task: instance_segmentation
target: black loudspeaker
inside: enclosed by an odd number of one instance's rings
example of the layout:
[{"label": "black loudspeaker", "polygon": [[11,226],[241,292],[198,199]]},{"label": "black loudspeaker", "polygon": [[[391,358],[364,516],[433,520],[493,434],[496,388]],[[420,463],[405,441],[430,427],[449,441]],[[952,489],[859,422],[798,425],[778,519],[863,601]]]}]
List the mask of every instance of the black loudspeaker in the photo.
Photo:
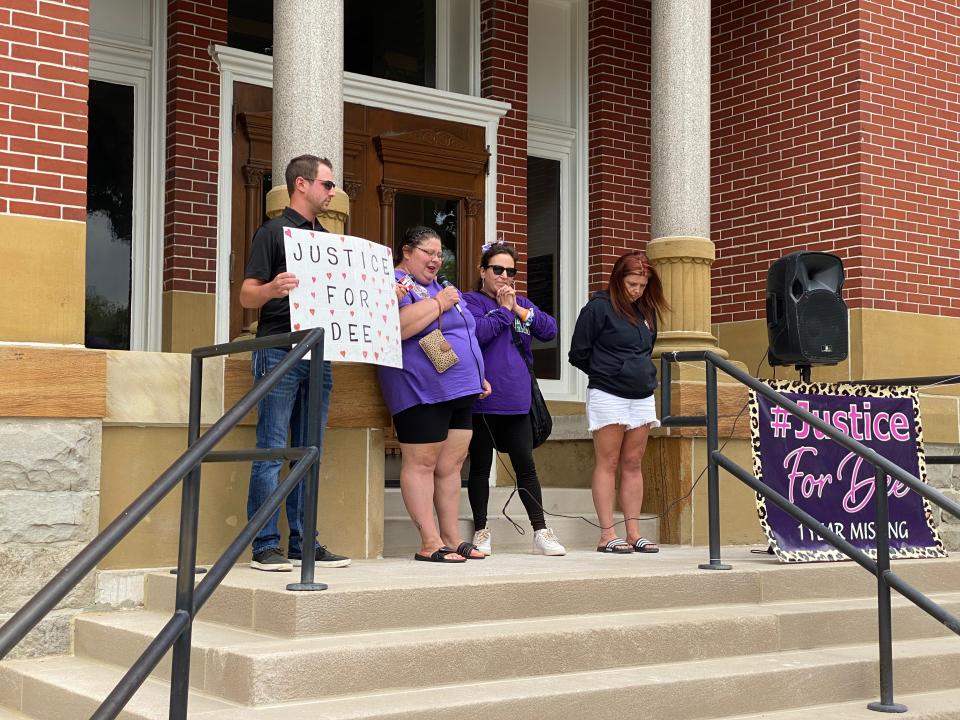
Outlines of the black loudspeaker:
[{"label": "black loudspeaker", "polygon": [[844,274],[842,262],[837,256],[819,252],[795,252],[781,258],[772,264],[767,274],[766,309],[769,347],[768,358],[770,365],[833,365],[847,358],[848,352],[848,310],[841,296]]}]

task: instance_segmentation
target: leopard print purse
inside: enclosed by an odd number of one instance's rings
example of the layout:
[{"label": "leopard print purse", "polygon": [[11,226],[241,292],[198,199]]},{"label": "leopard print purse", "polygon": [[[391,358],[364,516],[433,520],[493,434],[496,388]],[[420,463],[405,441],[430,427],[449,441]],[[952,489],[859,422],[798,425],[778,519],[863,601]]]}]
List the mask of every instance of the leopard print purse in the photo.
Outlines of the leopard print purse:
[{"label": "leopard print purse", "polygon": [[443,373],[458,362],[459,358],[448,341],[443,337],[441,324],[442,312],[442,306],[440,306],[440,314],[437,320],[438,327],[420,339],[418,343],[439,374]]}]

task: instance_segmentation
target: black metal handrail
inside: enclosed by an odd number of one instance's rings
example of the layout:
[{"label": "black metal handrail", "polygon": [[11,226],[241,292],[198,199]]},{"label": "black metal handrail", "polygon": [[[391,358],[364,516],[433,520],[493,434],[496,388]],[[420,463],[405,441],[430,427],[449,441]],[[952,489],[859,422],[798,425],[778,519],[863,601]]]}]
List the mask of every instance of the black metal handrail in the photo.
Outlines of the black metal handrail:
[{"label": "black metal handrail", "polygon": [[[880,701],[867,704],[869,709],[884,712],[906,712],[906,706],[894,702],[890,592],[891,587],[960,636],[960,620],[890,570],[887,492],[876,492],[877,556],[875,560],[824,525],[720,452],[718,446],[717,369],[768,399],[873,465],[876,471],[875,484],[886,488],[888,477],[892,477],[954,516],[960,518],[960,504],[804,409],[767,385],[710,351],[682,351],[661,354],[661,424],[666,427],[707,426],[709,562],[698,567],[710,570],[726,570],[732,567],[720,561],[719,467],[724,469],[870,572],[877,578],[879,646]],[[706,382],[706,414],[694,416],[671,416],[672,362],[705,362]],[[915,384],[919,379],[926,385],[959,383],[960,375],[931,377],[858,381],[866,385],[890,385]],[[935,463],[960,463],[960,457],[935,455]]]},{"label": "black metal handrail", "polygon": [[[187,715],[191,635],[194,618],[250,543],[291,491],[306,477],[303,539],[314,544],[320,458],[322,362],[311,362],[309,375],[307,447],[218,451],[212,449],[309,353],[322,359],[324,334],[323,328],[307,330],[198,348],[192,350],[187,450],[113,521],[0,628],[0,659],[2,659],[178,484],[183,481],[175,608],[172,616],[92,716],[91,720],[115,719],[171,647],[173,651],[169,716],[173,720],[185,720]],[[278,459],[299,461],[234,539],[199,584],[195,585],[201,462],[219,462]],[[200,433],[203,359],[293,344],[293,349],[204,433]],[[314,581],[315,552],[303,551],[300,582],[286,586],[291,590],[323,590],[328,586]]]}]

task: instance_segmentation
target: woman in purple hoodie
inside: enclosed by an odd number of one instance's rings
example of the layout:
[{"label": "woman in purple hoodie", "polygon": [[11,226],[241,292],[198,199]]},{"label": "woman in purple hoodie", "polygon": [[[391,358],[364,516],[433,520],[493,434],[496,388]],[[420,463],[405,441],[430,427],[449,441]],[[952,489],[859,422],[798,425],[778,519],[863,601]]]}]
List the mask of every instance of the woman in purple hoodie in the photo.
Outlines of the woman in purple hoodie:
[{"label": "woman in purple hoodie", "polygon": [[533,458],[533,435],[529,417],[531,390],[528,363],[532,363],[531,339],[552,340],[557,334],[557,321],[514,290],[517,251],[511,246],[500,243],[485,246],[480,262],[481,278],[479,290],[464,295],[466,304],[475,319],[477,340],[482,351],[487,378],[495,391],[489,397],[479,400],[473,407],[473,435],[469,446],[470,462],[468,493],[474,519],[474,545],[487,555],[492,554],[491,533],[487,525],[487,508],[489,497],[489,476],[494,449],[508,453],[516,476],[519,494],[534,531],[533,552],[548,555],[564,555],[565,551],[553,530],[546,527],[542,503],[542,494]]}]

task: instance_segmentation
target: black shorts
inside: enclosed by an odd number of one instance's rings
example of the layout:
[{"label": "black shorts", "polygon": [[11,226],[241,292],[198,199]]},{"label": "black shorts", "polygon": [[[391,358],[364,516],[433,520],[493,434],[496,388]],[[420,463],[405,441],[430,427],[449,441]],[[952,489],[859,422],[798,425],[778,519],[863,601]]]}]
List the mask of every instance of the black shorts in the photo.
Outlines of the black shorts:
[{"label": "black shorts", "polygon": [[474,394],[438,403],[415,405],[400,412],[393,416],[398,442],[406,444],[423,444],[441,442],[447,439],[448,431],[452,429],[465,430],[472,430],[472,408],[478,397]]}]

